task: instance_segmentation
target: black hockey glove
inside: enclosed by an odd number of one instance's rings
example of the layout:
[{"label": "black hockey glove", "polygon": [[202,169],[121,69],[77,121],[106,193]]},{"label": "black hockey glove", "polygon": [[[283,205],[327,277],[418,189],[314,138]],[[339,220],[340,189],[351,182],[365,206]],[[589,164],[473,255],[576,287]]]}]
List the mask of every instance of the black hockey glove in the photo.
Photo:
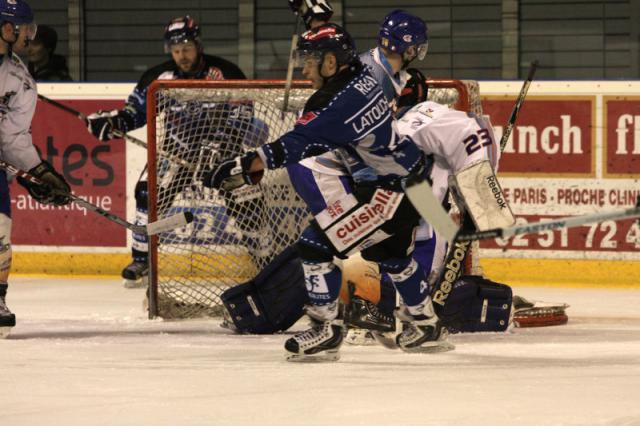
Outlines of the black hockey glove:
[{"label": "black hockey glove", "polygon": [[89,132],[101,141],[108,141],[119,136],[114,134],[114,130],[116,132],[126,133],[129,129],[128,121],[124,116],[123,112],[119,110],[107,111],[100,110],[95,113],[88,115],[86,120],[87,127]]},{"label": "black hockey glove", "polygon": [[288,0],[289,5],[295,15],[301,16],[307,29],[311,29],[310,23],[315,19],[324,22],[328,22],[331,18],[333,14],[333,9],[327,0]]},{"label": "black hockey glove", "polygon": [[403,108],[410,108],[418,104],[427,100],[428,88],[425,76],[418,70],[414,68],[410,68],[406,70],[410,77],[407,82],[396,102],[396,105],[399,111]]},{"label": "black hockey glove", "polygon": [[245,185],[255,185],[259,183],[262,178],[264,171],[250,173],[249,170],[253,161],[258,155],[255,151],[251,151],[245,154],[223,162],[215,168],[204,173],[203,178],[203,185],[210,188],[221,189],[229,191],[239,188]]},{"label": "black hockey glove", "polygon": [[17,178],[18,183],[27,189],[32,198],[43,204],[52,204],[60,206],[68,204],[72,201],[67,194],[71,192],[70,187],[62,175],[56,172],[54,168],[46,161],[42,161],[39,165],[29,170],[29,174],[41,180],[44,184],[41,185],[33,183],[22,177]]}]

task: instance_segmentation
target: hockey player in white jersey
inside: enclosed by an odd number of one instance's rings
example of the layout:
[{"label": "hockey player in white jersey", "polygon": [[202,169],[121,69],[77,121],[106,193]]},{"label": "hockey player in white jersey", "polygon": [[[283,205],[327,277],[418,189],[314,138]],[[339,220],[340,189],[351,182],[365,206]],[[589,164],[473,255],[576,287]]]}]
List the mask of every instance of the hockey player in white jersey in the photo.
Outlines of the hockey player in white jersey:
[{"label": "hockey player in white jersey", "polygon": [[[70,188],[63,177],[47,162],[41,159],[32,142],[30,128],[37,101],[37,91],[36,84],[23,63],[13,53],[24,53],[29,41],[33,39],[37,29],[31,7],[23,0],[0,0],[0,159],[23,170],[28,170],[30,174],[45,182],[47,185],[37,185],[19,178],[18,182],[26,188],[34,199],[44,204],[66,205],[70,202],[69,198],[55,191],[69,192]],[[5,337],[15,324],[15,316],[6,305],[7,284],[11,262],[11,204],[7,173],[0,169],[0,337]]]}]

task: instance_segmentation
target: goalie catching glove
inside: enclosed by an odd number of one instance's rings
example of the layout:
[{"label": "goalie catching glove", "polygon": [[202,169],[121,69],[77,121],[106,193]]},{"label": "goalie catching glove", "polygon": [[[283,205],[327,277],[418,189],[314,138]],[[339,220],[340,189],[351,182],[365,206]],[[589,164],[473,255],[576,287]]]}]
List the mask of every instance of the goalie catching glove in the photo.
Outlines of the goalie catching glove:
[{"label": "goalie catching glove", "polygon": [[254,172],[250,172],[251,166],[254,160],[260,157],[255,151],[251,151],[245,154],[223,162],[215,168],[204,173],[203,180],[203,185],[210,188],[221,189],[229,191],[239,188],[245,185],[255,185],[259,183],[262,178],[264,172],[262,170]]},{"label": "goalie catching glove", "polygon": [[68,195],[71,191],[70,187],[62,175],[60,175],[47,161],[42,161],[40,164],[28,171],[29,174],[41,180],[44,184],[37,184],[19,176],[17,182],[27,189],[32,198],[43,204],[52,204],[60,206],[69,204],[71,201]]}]

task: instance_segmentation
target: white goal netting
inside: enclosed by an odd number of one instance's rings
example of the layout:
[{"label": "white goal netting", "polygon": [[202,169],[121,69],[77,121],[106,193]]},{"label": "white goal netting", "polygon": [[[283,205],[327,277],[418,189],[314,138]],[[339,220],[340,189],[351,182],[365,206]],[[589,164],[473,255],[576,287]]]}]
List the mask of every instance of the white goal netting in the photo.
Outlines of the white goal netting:
[{"label": "white goal netting", "polygon": [[[259,185],[231,192],[204,189],[200,182],[202,173],[222,160],[231,158],[274,140],[292,128],[299,113],[313,90],[302,84],[294,84],[289,97],[287,110],[283,112],[284,82],[245,81],[227,82],[185,81],[156,81],[150,89],[148,97],[149,159],[149,220],[153,221],[183,211],[191,211],[195,217],[194,222],[184,228],[161,234],[151,240],[150,315],[166,318],[185,318],[221,315],[220,295],[228,288],[252,279],[272,258],[294,242],[310,220],[304,204],[294,192],[285,169],[267,172]],[[477,83],[471,81],[438,80],[430,82],[429,98],[465,110],[481,111]]]}]

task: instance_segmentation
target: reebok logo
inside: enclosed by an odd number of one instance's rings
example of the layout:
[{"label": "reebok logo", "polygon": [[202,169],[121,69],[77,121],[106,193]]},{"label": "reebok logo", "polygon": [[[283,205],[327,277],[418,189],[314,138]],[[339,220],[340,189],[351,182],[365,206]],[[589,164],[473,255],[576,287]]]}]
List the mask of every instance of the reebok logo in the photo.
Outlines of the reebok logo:
[{"label": "reebok logo", "polygon": [[495,176],[488,176],[486,179],[490,189],[494,196],[499,207],[503,209],[507,208],[507,204],[503,197],[502,192],[496,180]]},{"label": "reebok logo", "polygon": [[461,274],[463,265],[463,261],[468,250],[470,242],[456,242],[453,251],[452,258],[446,263],[443,277],[433,295],[433,302],[439,304],[440,306],[444,306],[455,282]]}]

